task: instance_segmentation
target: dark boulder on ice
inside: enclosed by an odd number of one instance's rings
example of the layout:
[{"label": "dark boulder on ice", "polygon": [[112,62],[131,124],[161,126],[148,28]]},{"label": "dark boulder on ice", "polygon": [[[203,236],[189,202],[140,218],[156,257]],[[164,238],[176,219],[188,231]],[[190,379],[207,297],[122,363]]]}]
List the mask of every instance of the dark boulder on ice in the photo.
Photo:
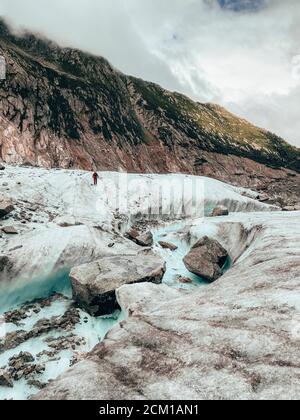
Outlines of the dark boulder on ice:
[{"label": "dark boulder on ice", "polygon": [[18,232],[15,227],[11,226],[6,226],[2,228],[2,231],[7,234],[10,235],[17,235],[18,233]]},{"label": "dark boulder on ice", "polygon": [[12,202],[9,198],[4,196],[0,196],[0,218],[2,218],[6,216],[13,211],[14,211],[14,207]]},{"label": "dark boulder on ice", "polygon": [[5,170],[5,166],[4,165],[0,163],[0,171],[4,171]]},{"label": "dark boulder on ice", "polygon": [[211,217],[216,217],[227,216],[229,215],[229,211],[227,207],[223,206],[219,206],[215,207],[211,215]]},{"label": "dark boulder on ice", "polygon": [[147,232],[143,234],[136,237],[136,241],[138,245],[145,247],[150,247],[152,246],[154,242],[153,238],[153,234],[149,231],[147,231]]},{"label": "dark boulder on ice", "polygon": [[3,276],[4,280],[6,276],[9,271],[12,270],[13,266],[13,263],[8,256],[3,255],[1,256],[0,257],[0,274],[2,279]]},{"label": "dark boulder on ice", "polygon": [[163,241],[159,241],[159,245],[164,249],[168,249],[172,251],[174,251],[178,249],[179,248],[175,245],[171,243]]},{"label": "dark boulder on ice", "polygon": [[16,381],[17,381],[21,379],[25,376],[27,376],[32,374],[37,371],[36,370],[40,371],[40,366],[38,365],[33,364],[34,360],[34,358],[30,353],[26,352],[22,352],[10,358],[8,363],[9,367],[9,373],[12,378]]},{"label": "dark boulder on ice", "polygon": [[211,239],[206,236],[197,242],[192,248],[183,261],[187,269],[192,273],[199,276],[208,281],[214,281],[218,279],[222,274],[222,269],[228,257],[227,251],[215,240]]},{"label": "dark boulder on ice", "polygon": [[259,194],[258,200],[261,202],[268,202],[270,200],[270,196],[269,195],[265,193],[260,193],[262,194]]},{"label": "dark boulder on ice", "polygon": [[13,382],[9,374],[5,371],[1,369],[0,370],[0,386],[2,387],[6,387],[13,388]]},{"label": "dark boulder on ice", "polygon": [[178,281],[183,284],[191,284],[193,282],[190,278],[186,277],[179,277]]},{"label": "dark boulder on ice", "polygon": [[131,284],[144,282],[161,283],[163,277],[166,269],[165,262],[157,255],[151,252],[147,252],[133,256],[122,256],[107,257],[95,262],[76,267],[71,271],[70,276],[72,284],[73,294],[74,299],[80,307],[89,313],[94,316],[98,316],[110,314],[119,308],[115,291],[122,286],[126,284]]},{"label": "dark boulder on ice", "polygon": [[136,229],[135,228],[131,228],[130,230],[126,232],[124,236],[139,245],[145,247],[150,247],[152,246],[154,242],[153,235],[150,231],[148,231],[142,234]]},{"label": "dark boulder on ice", "polygon": [[10,367],[10,374],[15,381],[19,381],[23,378],[29,378],[42,373],[45,371],[45,364],[40,364],[28,363],[22,364],[22,362],[17,362],[14,366]]},{"label": "dark boulder on ice", "polygon": [[[74,217],[75,216],[69,215],[64,215],[66,216],[61,216],[54,219],[54,223],[63,228],[78,226],[82,225],[83,224]],[[35,210],[30,210],[33,211],[37,211]]]},{"label": "dark boulder on ice", "polygon": [[136,228],[131,228],[130,230],[126,232],[124,236],[129,239],[132,240],[136,240],[136,238],[140,235],[138,231],[138,230],[134,229]]},{"label": "dark boulder on ice", "polygon": [[[80,321],[80,314],[77,308],[69,307],[62,316],[39,319],[32,327],[29,331],[19,330],[7,333],[4,337],[0,339],[0,353],[9,350],[16,348],[27,341],[36,338],[54,331],[63,331],[65,334],[73,331],[75,327]],[[18,357],[25,357],[25,359],[31,358],[30,357],[29,353],[20,353]],[[4,319],[7,321],[11,317],[13,312],[4,314]],[[23,320],[27,317],[26,314],[22,316],[20,313]],[[54,348],[49,343],[48,347]],[[64,336],[64,340],[66,340],[66,336]]]}]

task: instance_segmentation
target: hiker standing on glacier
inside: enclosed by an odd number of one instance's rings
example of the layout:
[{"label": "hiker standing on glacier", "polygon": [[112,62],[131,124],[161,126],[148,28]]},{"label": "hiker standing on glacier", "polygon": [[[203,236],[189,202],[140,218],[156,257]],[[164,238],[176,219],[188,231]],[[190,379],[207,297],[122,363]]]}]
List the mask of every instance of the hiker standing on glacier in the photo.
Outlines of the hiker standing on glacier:
[{"label": "hiker standing on glacier", "polygon": [[98,183],[99,176],[97,172],[94,172],[92,176],[93,177],[94,185],[96,186]]}]

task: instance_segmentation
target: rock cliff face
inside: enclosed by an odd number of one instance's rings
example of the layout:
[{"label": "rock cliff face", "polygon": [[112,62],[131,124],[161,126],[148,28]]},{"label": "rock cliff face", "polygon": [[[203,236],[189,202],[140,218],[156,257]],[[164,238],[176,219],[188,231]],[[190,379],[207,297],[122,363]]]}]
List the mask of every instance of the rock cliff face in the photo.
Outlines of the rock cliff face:
[{"label": "rock cliff face", "polygon": [[77,50],[62,48],[48,41],[29,34],[13,35],[4,22],[0,22],[0,55],[4,56],[7,66],[7,79],[0,82],[0,158],[9,163],[37,165],[37,166],[107,170],[124,170],[138,172],[180,172],[210,176],[239,185],[266,189],[273,193],[274,187],[281,198],[289,193],[290,201],[298,202],[299,194],[299,150],[291,146],[275,135],[236,117],[217,105],[196,103],[181,94],[169,92],[154,84],[121,74],[104,59]]}]

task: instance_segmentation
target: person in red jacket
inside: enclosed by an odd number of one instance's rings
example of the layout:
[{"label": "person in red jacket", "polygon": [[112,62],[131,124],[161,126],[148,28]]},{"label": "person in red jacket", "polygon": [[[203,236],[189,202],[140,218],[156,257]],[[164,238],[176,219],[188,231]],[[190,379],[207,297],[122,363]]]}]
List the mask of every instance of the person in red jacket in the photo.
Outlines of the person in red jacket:
[{"label": "person in red jacket", "polygon": [[98,176],[97,172],[94,172],[92,176],[93,177],[94,185],[96,186],[98,184],[99,174]]}]

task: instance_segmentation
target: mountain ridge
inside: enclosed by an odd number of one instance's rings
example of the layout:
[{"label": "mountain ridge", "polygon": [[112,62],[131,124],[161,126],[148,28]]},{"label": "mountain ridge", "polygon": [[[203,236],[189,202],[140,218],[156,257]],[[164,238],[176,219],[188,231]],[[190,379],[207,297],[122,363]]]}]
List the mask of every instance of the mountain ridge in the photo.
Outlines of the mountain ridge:
[{"label": "mountain ridge", "polygon": [[0,156],[2,160],[11,163],[51,167],[111,170],[124,170],[134,172],[181,172],[210,176],[244,186],[262,185],[267,179],[283,179],[297,176],[300,171],[300,150],[269,131],[256,127],[244,119],[237,117],[218,105],[195,102],[180,93],[167,91],[158,85],[132,76],[128,76],[115,69],[106,59],[73,48],[61,48],[58,44],[29,33],[14,35],[2,19],[0,23],[0,54],[5,57],[7,65],[7,79],[0,83]]}]

